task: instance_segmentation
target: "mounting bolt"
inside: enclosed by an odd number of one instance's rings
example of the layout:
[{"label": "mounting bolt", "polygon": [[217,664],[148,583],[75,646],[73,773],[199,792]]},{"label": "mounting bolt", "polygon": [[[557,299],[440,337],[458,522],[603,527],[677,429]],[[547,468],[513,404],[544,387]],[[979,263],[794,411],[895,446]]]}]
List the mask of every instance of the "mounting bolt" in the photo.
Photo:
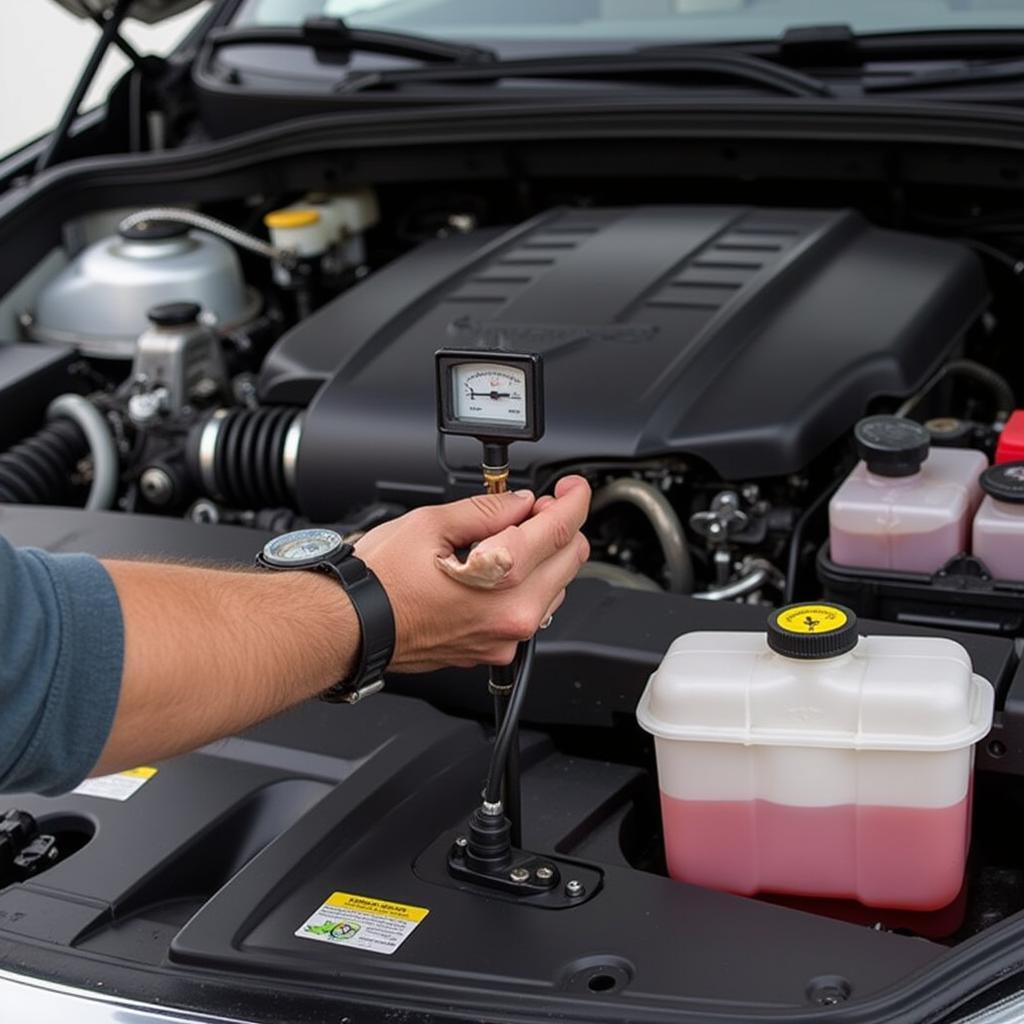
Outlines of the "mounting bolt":
[{"label": "mounting bolt", "polygon": [[522,883],[528,881],[530,877],[530,871],[522,867],[518,867],[511,870],[509,875],[510,880],[517,883]]},{"label": "mounting bolt", "polygon": [[155,466],[147,467],[142,473],[139,482],[141,492],[148,502],[154,505],[161,506],[166,504],[173,499],[175,491],[174,483],[169,474],[162,468]]},{"label": "mounting bolt", "polygon": [[464,849],[468,846],[468,839],[463,836],[458,836],[455,840],[455,846]]},{"label": "mounting bolt", "polygon": [[543,865],[538,867],[535,873],[538,880],[542,882],[550,882],[554,877],[554,869],[547,865]]},{"label": "mounting bolt", "polygon": [[565,889],[566,895],[570,897],[577,897],[583,895],[585,891],[583,884],[574,878],[566,882]]}]

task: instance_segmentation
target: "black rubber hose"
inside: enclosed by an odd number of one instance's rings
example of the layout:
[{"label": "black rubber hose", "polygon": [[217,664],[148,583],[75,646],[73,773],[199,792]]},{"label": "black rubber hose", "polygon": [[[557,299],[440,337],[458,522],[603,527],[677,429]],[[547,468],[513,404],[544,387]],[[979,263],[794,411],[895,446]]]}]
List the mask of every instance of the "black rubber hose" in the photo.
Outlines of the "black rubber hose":
[{"label": "black rubber hose", "polygon": [[[211,497],[222,500],[233,507],[246,509],[290,507],[294,500],[290,490],[286,466],[286,444],[290,430],[302,411],[292,407],[279,406],[253,409],[235,409],[214,414],[198,426],[192,435],[187,451],[189,470],[196,483]],[[208,428],[216,434],[212,444],[203,440]]]},{"label": "black rubber hose", "polygon": [[517,666],[515,683],[509,703],[494,743],[491,759],[484,791],[484,802],[492,804],[501,803],[501,792],[505,769],[513,742],[518,740],[518,724],[525,698],[534,660],[536,639],[534,635],[520,647],[521,654]]},{"label": "black rubber hose", "polygon": [[796,579],[800,564],[800,559],[804,533],[810,521],[830,499],[845,479],[845,474],[833,482],[808,505],[797,520],[790,538],[783,595],[783,604],[789,604],[795,600]]},{"label": "black rubber hose", "polygon": [[58,504],[66,500],[71,490],[71,477],[78,462],[88,454],[89,448],[85,435],[79,426],[70,419],[58,418],[47,424],[35,434],[0,455],[0,502],[28,504]]},{"label": "black rubber hose", "polygon": [[[510,838],[513,846],[518,847],[522,845],[522,829],[520,763],[520,755],[517,723],[510,727],[515,729],[516,734],[510,739],[504,772],[504,784],[501,791],[501,798],[505,813],[510,822]],[[507,716],[509,704],[509,697],[501,694],[494,694],[494,710],[496,733],[496,739]]]},{"label": "black rubber hose", "polygon": [[1015,393],[1007,380],[994,370],[973,360],[965,359],[955,359],[946,364],[927,382],[923,388],[908,399],[897,409],[895,416],[906,416],[914,408],[943,380],[951,376],[969,377],[986,387],[994,399],[997,415],[1006,418],[1016,407]]}]

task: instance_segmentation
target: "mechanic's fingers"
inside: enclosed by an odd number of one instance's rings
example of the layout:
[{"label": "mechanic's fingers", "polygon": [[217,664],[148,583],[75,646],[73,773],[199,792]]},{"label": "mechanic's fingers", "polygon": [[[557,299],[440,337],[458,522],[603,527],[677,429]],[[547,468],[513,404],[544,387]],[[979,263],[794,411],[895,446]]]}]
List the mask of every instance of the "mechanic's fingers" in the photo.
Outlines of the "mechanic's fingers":
[{"label": "mechanic's fingers", "polygon": [[566,590],[562,589],[546,610],[544,616],[541,621],[542,625],[554,616],[555,613],[564,602],[566,595]]},{"label": "mechanic's fingers", "polygon": [[510,577],[514,562],[513,556],[506,545],[502,545],[484,550],[478,547],[471,550],[465,562],[461,562],[454,554],[443,556],[438,555],[436,561],[440,569],[453,579],[465,585],[482,589],[493,589]]},{"label": "mechanic's fingers", "polygon": [[523,491],[479,495],[430,509],[429,514],[437,518],[442,536],[452,548],[461,548],[499,533],[507,528],[522,522],[532,513],[535,498],[531,491]]},{"label": "mechanic's fingers", "polygon": [[571,543],[586,519],[589,508],[590,488],[581,478],[570,478],[578,481],[577,485],[564,488],[561,496],[546,504],[526,521],[485,540],[473,551],[469,561],[475,556],[479,561],[481,576],[489,581],[489,585],[517,586],[526,580],[535,569]]},{"label": "mechanic's fingers", "polygon": [[578,488],[582,486],[587,488],[589,494],[589,485],[583,476],[575,474],[571,474],[559,479],[556,484],[554,490],[554,494],[556,498],[561,498],[571,490]]},{"label": "mechanic's fingers", "polygon": [[[523,593],[517,602],[517,607],[520,613],[515,620],[516,639],[525,639],[534,633],[539,626],[563,601],[565,588],[576,576],[581,566],[589,556],[589,545],[582,535],[577,535],[576,541],[568,545],[540,566],[532,575],[522,589]],[[522,591],[516,590],[518,596]],[[531,614],[529,608],[535,609]]]}]

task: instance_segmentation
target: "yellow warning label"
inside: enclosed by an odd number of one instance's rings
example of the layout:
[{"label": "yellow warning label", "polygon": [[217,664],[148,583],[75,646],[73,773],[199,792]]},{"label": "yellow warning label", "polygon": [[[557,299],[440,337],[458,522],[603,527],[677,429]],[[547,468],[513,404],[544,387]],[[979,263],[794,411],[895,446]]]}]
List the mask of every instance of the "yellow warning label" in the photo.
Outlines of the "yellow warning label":
[{"label": "yellow warning label", "polygon": [[406,905],[335,891],[326,902],[326,906],[348,909],[409,922],[419,923],[428,915],[429,909]]},{"label": "yellow warning label", "polygon": [[77,794],[120,801],[127,800],[157,774],[158,769],[148,766],[141,766],[110,775],[88,778],[73,791]]},{"label": "yellow warning label", "polygon": [[390,955],[398,949],[428,915],[429,909],[336,891],[320,907],[294,934],[298,938]]},{"label": "yellow warning label", "polygon": [[776,624],[785,631],[798,634],[825,634],[836,630],[847,624],[848,616],[840,607],[824,604],[808,604],[795,606],[785,609],[776,616]]}]

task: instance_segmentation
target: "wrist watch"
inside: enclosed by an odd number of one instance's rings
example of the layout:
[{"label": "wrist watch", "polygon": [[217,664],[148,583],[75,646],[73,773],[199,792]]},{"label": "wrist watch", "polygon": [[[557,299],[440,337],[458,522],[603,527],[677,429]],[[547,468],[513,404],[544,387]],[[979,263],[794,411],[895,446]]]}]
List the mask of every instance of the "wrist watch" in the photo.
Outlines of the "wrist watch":
[{"label": "wrist watch", "polygon": [[394,653],[395,629],[393,610],[387,594],[379,579],[354,552],[354,548],[332,529],[310,528],[287,533],[271,539],[256,557],[256,565],[269,570],[310,570],[326,573],[338,581],[354,607],[361,629],[361,644],[356,668],[351,678],[338,682],[319,695],[321,699],[331,703],[353,703],[382,689],[384,684],[383,674]]}]

